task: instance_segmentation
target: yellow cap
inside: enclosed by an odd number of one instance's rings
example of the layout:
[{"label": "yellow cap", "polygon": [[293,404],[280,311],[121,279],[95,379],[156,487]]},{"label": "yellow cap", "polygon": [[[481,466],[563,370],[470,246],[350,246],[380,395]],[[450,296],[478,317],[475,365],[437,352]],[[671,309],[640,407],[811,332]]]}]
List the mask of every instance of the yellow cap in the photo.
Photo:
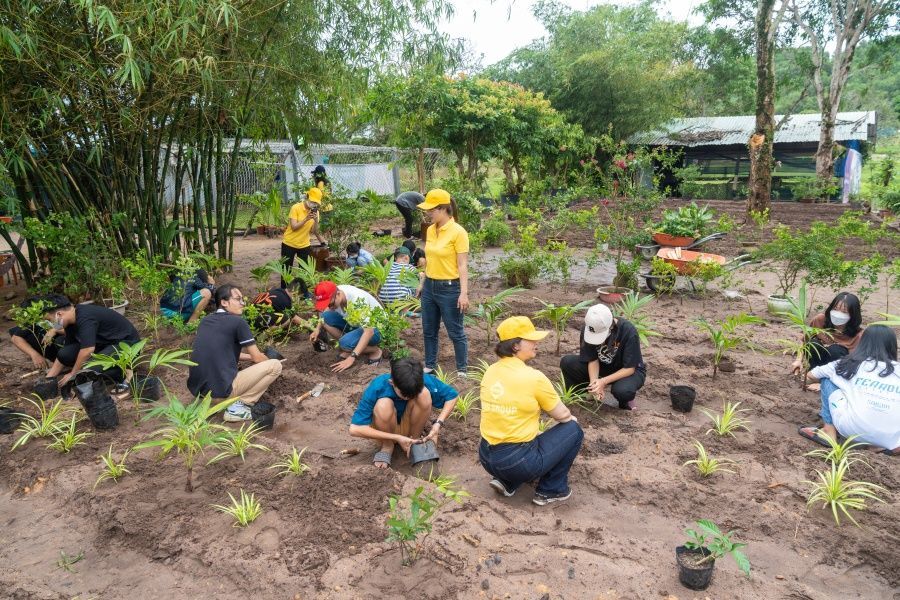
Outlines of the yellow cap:
[{"label": "yellow cap", "polygon": [[418,208],[422,210],[429,210],[441,205],[447,205],[451,204],[451,198],[449,193],[442,189],[437,188],[429,191],[425,197],[425,201],[417,205]]},{"label": "yellow cap", "polygon": [[519,338],[531,341],[538,341],[544,339],[549,333],[549,331],[543,330],[537,330],[529,318],[524,316],[516,316],[505,319],[498,327],[497,331],[500,341],[505,341],[516,338]]},{"label": "yellow cap", "polygon": [[317,204],[321,203],[323,195],[322,194],[322,190],[317,187],[313,187],[308,190],[306,194],[308,200]]}]

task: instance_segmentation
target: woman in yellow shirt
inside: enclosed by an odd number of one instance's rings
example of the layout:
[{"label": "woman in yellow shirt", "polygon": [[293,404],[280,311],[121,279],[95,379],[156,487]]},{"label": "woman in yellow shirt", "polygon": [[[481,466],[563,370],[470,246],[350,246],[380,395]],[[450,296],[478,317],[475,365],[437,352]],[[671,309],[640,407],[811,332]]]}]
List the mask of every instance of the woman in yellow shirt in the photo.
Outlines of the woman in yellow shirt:
[{"label": "woman in yellow shirt", "polygon": [[[289,215],[289,223],[285,230],[281,247],[281,254],[282,260],[289,269],[293,266],[295,257],[304,260],[311,256],[310,249],[311,244],[310,235],[314,234],[321,244],[325,243],[318,231],[319,210],[322,200],[322,191],[318,188],[311,188],[306,192],[304,201],[296,203],[291,207]],[[298,278],[301,293],[305,297],[309,295],[306,284]],[[286,282],[282,279],[281,288],[287,288]]]},{"label": "woman in yellow shirt", "polygon": [[432,225],[427,228],[425,247],[425,279],[421,294],[421,311],[425,351],[425,372],[430,373],[437,367],[439,328],[442,319],[453,344],[457,371],[464,375],[467,370],[467,339],[463,323],[463,313],[469,307],[468,290],[468,261],[469,243],[467,231],[453,219],[454,207],[449,193],[441,189],[432,189],[425,197],[425,201],[417,206],[427,214]]},{"label": "woman in yellow shirt", "polygon": [[[507,497],[513,496],[521,484],[538,479],[533,502],[540,506],[567,499],[572,495],[568,482],[568,472],[581,447],[584,435],[576,419],[562,402],[547,376],[525,363],[536,357],[537,345],[549,332],[536,330],[529,317],[517,316],[504,320],[497,328],[499,340],[494,352],[501,358],[487,369],[480,385],[481,414],[479,458],[482,465],[493,478],[489,483],[497,492]],[[541,411],[558,421],[554,426],[538,435]]]}]

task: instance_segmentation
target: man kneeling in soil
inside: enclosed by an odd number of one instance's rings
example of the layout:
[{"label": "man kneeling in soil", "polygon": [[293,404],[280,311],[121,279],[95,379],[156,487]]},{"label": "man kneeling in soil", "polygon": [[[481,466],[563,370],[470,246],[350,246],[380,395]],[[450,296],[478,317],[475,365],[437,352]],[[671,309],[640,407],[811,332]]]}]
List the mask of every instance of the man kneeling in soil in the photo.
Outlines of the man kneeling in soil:
[{"label": "man kneeling in soil", "polygon": [[321,281],[315,288],[315,309],[321,313],[321,319],[310,336],[310,341],[315,343],[323,341],[322,331],[338,341],[340,361],[331,365],[333,372],[341,372],[353,366],[358,358],[363,357],[367,365],[378,366],[382,358],[381,333],[374,327],[350,325],[346,319],[348,306],[360,303],[372,310],[381,310],[382,306],[374,297],[366,291],[350,285],[338,285],[330,281]]},{"label": "man kneeling in soil", "polygon": [[[395,443],[409,456],[411,445],[428,441],[437,443],[440,430],[456,404],[458,392],[432,375],[423,375],[422,362],[409,358],[394,360],[391,365],[391,373],[378,376],[367,387],[351,420],[349,435],[376,440],[381,443],[381,449],[375,454],[373,462],[376,467],[384,469],[390,466]],[[431,415],[432,408],[441,409],[439,414],[426,436],[424,430]]]},{"label": "man kneeling in soil", "polygon": [[[233,396],[237,400],[228,407],[223,417],[225,421],[233,423],[252,419],[251,408],[281,374],[282,365],[279,360],[269,359],[258,349],[248,324],[242,315],[245,304],[244,296],[237,287],[229,284],[219,287],[215,293],[216,312],[203,318],[198,328],[192,351],[192,359],[197,365],[190,368],[187,387],[196,396],[211,394],[216,402]],[[238,360],[251,360],[254,364],[238,372]]]}]

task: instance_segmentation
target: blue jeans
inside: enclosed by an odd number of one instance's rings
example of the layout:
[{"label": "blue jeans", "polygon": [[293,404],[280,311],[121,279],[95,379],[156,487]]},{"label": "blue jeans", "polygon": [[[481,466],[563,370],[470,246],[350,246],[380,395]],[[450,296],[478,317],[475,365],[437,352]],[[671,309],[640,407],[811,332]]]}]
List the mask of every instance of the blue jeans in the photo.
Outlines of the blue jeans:
[{"label": "blue jeans", "polygon": [[479,458],[482,465],[489,474],[498,479],[511,491],[516,489],[523,483],[540,478],[535,492],[548,495],[568,493],[569,489],[568,482],[568,472],[581,447],[584,434],[577,422],[570,421],[555,425],[529,442],[519,443],[503,443],[491,446],[486,440],[482,439],[479,449]]},{"label": "blue jeans", "polygon": [[[362,327],[352,328],[346,321],[343,315],[336,311],[326,310],[321,315],[325,324],[338,329],[344,333],[338,340],[339,347],[343,350],[353,351],[363,335],[364,330]],[[368,342],[368,346],[378,346],[381,341],[381,335],[376,327],[373,336]]]},{"label": "blue jeans", "polygon": [[821,380],[820,381],[820,387],[821,409],[820,414],[825,424],[829,425],[833,425],[832,416],[831,418],[829,399],[832,393],[833,392],[839,389],[830,379],[826,378]]},{"label": "blue jeans", "polygon": [[425,351],[425,367],[433,369],[437,366],[438,346],[438,338],[441,320],[443,320],[450,338],[453,344],[457,371],[467,371],[467,339],[463,323],[463,312],[456,306],[461,292],[459,280],[436,280],[426,277],[421,294],[421,311]]}]

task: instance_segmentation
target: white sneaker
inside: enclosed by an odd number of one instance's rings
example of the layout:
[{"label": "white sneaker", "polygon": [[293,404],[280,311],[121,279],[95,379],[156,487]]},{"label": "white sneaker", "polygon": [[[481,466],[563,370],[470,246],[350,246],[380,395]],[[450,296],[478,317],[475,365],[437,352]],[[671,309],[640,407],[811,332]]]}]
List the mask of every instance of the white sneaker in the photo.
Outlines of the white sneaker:
[{"label": "white sneaker", "polygon": [[227,422],[240,422],[252,420],[252,413],[250,407],[244,404],[240,401],[236,401],[226,409],[226,411],[223,416],[223,420]]},{"label": "white sneaker", "polygon": [[468,377],[468,375],[467,371],[458,371],[457,374],[457,378],[463,379],[467,379]]},{"label": "white sneaker", "polygon": [[434,373],[434,369],[426,367],[424,368],[423,369],[423,373],[426,374],[432,374]]}]

